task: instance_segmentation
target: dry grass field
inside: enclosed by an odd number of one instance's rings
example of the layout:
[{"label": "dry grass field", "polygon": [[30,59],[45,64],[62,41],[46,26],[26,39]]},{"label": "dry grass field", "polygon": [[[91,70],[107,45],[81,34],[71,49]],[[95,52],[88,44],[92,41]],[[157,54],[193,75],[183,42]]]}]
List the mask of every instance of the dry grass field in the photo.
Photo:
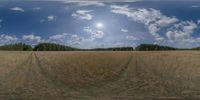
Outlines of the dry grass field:
[{"label": "dry grass field", "polygon": [[200,99],[200,52],[194,51],[183,51],[151,52],[94,52],[52,52],[2,52],[0,54],[0,100],[139,100],[153,100],[162,99],[166,100],[171,99],[189,100]]}]

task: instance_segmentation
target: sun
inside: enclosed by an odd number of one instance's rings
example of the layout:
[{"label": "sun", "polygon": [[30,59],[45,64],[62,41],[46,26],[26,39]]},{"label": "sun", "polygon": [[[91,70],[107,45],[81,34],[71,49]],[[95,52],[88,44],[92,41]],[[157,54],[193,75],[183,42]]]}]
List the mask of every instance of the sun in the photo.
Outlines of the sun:
[{"label": "sun", "polygon": [[104,25],[102,22],[98,22],[95,24],[96,28],[101,29],[105,26]]}]

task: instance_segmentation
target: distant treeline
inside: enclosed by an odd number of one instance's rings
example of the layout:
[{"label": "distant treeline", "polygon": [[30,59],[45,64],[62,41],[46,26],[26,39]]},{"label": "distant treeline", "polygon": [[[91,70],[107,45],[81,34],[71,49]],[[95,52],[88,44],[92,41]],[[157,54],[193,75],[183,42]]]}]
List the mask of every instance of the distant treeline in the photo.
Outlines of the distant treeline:
[{"label": "distant treeline", "polygon": [[134,49],[132,48],[134,47],[118,47],[106,48],[102,48],[86,49],[81,49],[68,46],[52,43],[41,43],[33,47],[29,45],[22,43],[18,43],[14,44],[11,44],[0,46],[0,50],[15,51],[135,51],[133,50],[138,51],[160,51],[177,50],[200,50],[200,47],[193,48],[189,49],[181,49],[167,46],[163,46],[150,44],[142,44],[138,46]]},{"label": "distant treeline", "polygon": [[81,49],[68,46],[61,45],[52,43],[40,43],[42,44],[37,44],[39,45],[35,46],[33,50],[36,51],[131,51],[135,50],[131,47],[121,47],[107,48],[102,48],[88,49]]},{"label": "distant treeline", "polygon": [[35,51],[75,51],[79,49],[67,46],[57,44],[51,43],[42,43],[37,45],[32,49]]},{"label": "distant treeline", "polygon": [[80,49],[83,51],[133,51],[134,50],[133,47],[115,47],[111,48],[101,48],[87,49]]},{"label": "distant treeline", "polygon": [[142,44],[138,46],[135,48],[135,50],[140,51],[161,51],[174,50],[179,50],[179,49],[167,46],[154,45],[150,44]]},{"label": "distant treeline", "polygon": [[106,48],[102,48],[86,49],[81,49],[68,46],[58,44],[52,43],[41,43],[33,47],[29,45],[21,43],[15,43],[17,44],[12,44],[0,46],[0,50],[16,51],[131,51],[135,50],[131,47],[120,47]]},{"label": "distant treeline", "polygon": [[0,46],[0,50],[13,51],[29,51],[33,50],[32,47],[32,46],[22,43],[18,43],[16,44],[12,44]]},{"label": "distant treeline", "polygon": [[200,47],[195,47],[197,48],[193,48],[193,50],[200,50]]}]

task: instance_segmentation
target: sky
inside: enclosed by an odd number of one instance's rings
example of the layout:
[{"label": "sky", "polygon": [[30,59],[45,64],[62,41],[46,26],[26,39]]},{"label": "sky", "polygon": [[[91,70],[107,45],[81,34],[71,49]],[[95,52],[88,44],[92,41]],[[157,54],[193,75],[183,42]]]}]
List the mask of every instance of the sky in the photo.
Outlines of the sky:
[{"label": "sky", "polygon": [[57,0],[42,0],[44,1],[36,0],[25,1],[17,0],[0,0],[0,45],[2,45],[21,42],[26,44],[35,45],[46,42],[55,43],[80,48],[95,48],[118,47],[130,46],[135,47],[143,43],[163,45],[181,48],[191,48],[200,46],[200,1],[172,0],[152,0],[154,1],[146,0],[126,0],[126,2],[121,2],[118,0],[110,0],[109,2],[95,1],[90,0],[86,1],[75,0],[71,1]]}]

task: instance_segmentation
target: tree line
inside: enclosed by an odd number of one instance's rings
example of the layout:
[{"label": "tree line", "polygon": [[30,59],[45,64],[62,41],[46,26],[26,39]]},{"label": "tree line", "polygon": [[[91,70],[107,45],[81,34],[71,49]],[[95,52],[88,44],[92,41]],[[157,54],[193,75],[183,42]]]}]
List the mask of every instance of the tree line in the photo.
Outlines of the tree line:
[{"label": "tree line", "polygon": [[42,43],[37,45],[32,49],[35,51],[75,51],[79,49],[71,47],[70,46],[66,46],[58,44],[52,43]]},{"label": "tree line", "polygon": [[150,44],[142,44],[138,46],[135,48],[135,50],[140,51],[163,51],[174,50],[178,50],[178,48],[171,47],[167,46],[163,46]]},{"label": "tree line", "polygon": [[35,46],[28,45],[23,43],[17,43],[15,44],[11,44],[0,46],[0,50],[15,51],[131,51],[135,50],[131,47],[120,47],[106,48],[102,48],[86,49],[81,49],[68,46],[64,45],[57,44],[53,43],[41,43]]},{"label": "tree line", "polygon": [[41,43],[35,46],[28,45],[23,43],[17,43],[15,44],[9,44],[0,46],[0,50],[11,51],[135,51],[133,50],[138,51],[160,51],[177,50],[200,50],[200,47],[193,48],[189,49],[181,49],[168,46],[155,45],[151,44],[142,44],[138,46],[134,49],[133,47],[120,47],[104,48],[100,48],[88,49],[84,49],[76,48],[64,45],[57,44],[53,43]]},{"label": "tree line", "polygon": [[1,46],[0,45],[0,50],[13,51],[29,51],[33,50],[32,46],[22,43],[18,43],[14,44],[9,44]]}]

